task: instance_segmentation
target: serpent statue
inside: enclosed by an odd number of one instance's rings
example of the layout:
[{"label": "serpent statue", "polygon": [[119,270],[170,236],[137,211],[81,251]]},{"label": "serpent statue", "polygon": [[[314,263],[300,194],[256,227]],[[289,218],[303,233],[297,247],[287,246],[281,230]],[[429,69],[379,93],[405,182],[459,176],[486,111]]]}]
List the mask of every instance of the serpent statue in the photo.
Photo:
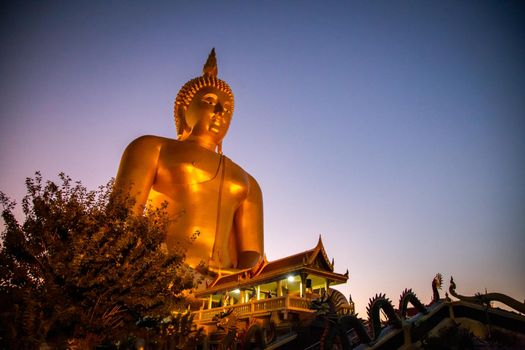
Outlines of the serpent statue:
[{"label": "serpent statue", "polygon": [[254,349],[265,349],[266,343],[264,331],[261,327],[257,322],[252,322],[248,327],[243,337],[243,349],[249,350]]},{"label": "serpent statue", "polygon": [[[427,314],[428,310],[421,302],[411,289],[405,289],[400,297],[399,308],[399,316],[396,312],[390,300],[383,294],[377,294],[370,300],[367,308],[369,328],[372,334],[369,333],[363,320],[357,317],[357,314],[347,315],[341,316],[338,312],[334,299],[337,299],[337,293],[331,293],[327,296],[312,301],[309,307],[315,310],[316,316],[323,320],[324,324],[324,328],[319,345],[320,349],[331,349],[337,343],[342,349],[350,349],[352,345],[348,338],[349,331],[353,329],[361,344],[369,344],[378,339],[383,329],[380,317],[381,310],[386,314],[388,321],[388,325],[398,329],[402,327],[402,319],[406,319],[408,303],[412,304],[419,313]],[[433,285],[433,289],[437,291],[438,283],[442,278],[439,273],[434,280]],[[433,300],[439,300],[439,295],[436,291],[437,297]]]},{"label": "serpent statue", "polygon": [[432,286],[433,296],[432,301],[426,306],[430,306],[440,301],[440,297],[439,290],[441,289],[443,282],[443,277],[441,273],[437,273],[434,278],[432,282]]},{"label": "serpent statue", "polygon": [[214,333],[208,338],[209,344],[214,344],[218,346],[218,349],[227,349],[234,345],[236,339],[237,331],[236,322],[237,324],[237,317],[233,311],[235,309],[229,309],[228,311],[222,312],[214,316],[214,321],[216,321],[217,329],[221,331],[219,331]]},{"label": "serpent statue", "polygon": [[388,325],[392,326],[395,328],[401,328],[402,324],[400,319],[393,307],[392,302],[387,298],[385,294],[377,294],[369,300],[369,304],[367,307],[367,311],[369,319],[369,325],[373,333],[374,340],[378,338],[383,328],[381,323],[380,314],[381,309],[385,313],[388,321]]},{"label": "serpent statue", "polygon": [[450,294],[456,298],[460,300],[477,304],[484,305],[490,308],[490,303],[494,301],[503,303],[504,304],[525,315],[525,304],[504,294],[500,293],[490,293],[482,294],[478,293],[474,296],[464,296],[456,293],[456,285],[451,275],[449,290]]},{"label": "serpent statue", "polygon": [[[310,308],[314,310],[316,315],[323,323],[323,330],[319,344],[320,350],[332,349],[336,343],[343,349],[351,349],[351,345],[346,332],[352,327],[346,327],[352,325],[354,322],[356,327],[361,325],[363,335],[364,333],[367,338],[366,331],[359,320],[353,315],[349,315],[341,317],[338,313],[339,306],[347,304],[346,299],[341,293],[333,289],[329,289],[327,295],[322,296],[318,299],[311,300]],[[355,321],[351,322],[351,318],[355,318]]]},{"label": "serpent statue", "polygon": [[414,292],[410,289],[405,289],[402,293],[400,297],[399,304],[399,308],[398,312],[401,319],[406,319],[407,311],[408,307],[408,303],[411,303],[419,313],[427,314],[428,312],[427,308],[423,305]]}]

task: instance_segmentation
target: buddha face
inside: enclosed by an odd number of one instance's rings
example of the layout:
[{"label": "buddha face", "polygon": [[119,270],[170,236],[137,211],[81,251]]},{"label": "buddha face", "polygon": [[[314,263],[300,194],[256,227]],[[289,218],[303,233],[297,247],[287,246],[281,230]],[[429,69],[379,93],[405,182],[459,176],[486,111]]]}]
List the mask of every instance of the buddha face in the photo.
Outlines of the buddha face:
[{"label": "buddha face", "polygon": [[204,87],[197,92],[188,106],[184,114],[186,124],[191,130],[189,139],[194,139],[202,141],[208,144],[212,144],[216,145],[221,142],[226,134],[229,127],[232,115],[231,107],[232,103],[231,97],[222,91],[214,87]]}]

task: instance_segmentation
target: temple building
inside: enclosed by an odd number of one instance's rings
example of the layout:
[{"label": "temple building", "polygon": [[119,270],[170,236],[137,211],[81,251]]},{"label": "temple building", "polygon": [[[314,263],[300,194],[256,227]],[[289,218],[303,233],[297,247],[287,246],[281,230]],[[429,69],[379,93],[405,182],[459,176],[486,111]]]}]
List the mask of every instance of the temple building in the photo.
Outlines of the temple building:
[{"label": "temple building", "polygon": [[272,317],[273,321],[277,324],[288,321],[298,320],[303,316],[314,312],[310,306],[311,300],[330,294],[336,294],[339,301],[339,310],[344,313],[353,313],[353,305],[348,303],[342,294],[329,287],[346,283],[348,279],[348,270],[343,274],[334,271],[334,264],[327,255],[320,236],[317,244],[314,248],[280,259],[268,262],[265,256],[252,268],[226,275],[220,274],[215,280],[205,283],[206,288],[195,292],[195,297],[202,300],[202,306],[200,310],[195,312],[195,320],[199,325],[214,324],[214,317],[221,312],[234,312],[239,320],[244,319]]}]

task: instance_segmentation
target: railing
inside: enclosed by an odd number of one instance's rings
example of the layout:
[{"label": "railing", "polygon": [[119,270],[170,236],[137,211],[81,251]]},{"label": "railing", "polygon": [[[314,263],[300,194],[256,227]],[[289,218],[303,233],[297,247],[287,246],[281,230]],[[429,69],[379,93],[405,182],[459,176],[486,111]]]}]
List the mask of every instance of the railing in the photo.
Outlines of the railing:
[{"label": "railing", "polygon": [[289,302],[288,304],[289,308],[298,309],[309,309],[310,299],[303,298],[299,297],[294,297],[290,296],[289,298]]},{"label": "railing", "polygon": [[272,298],[253,301],[251,303],[253,306],[252,310],[255,312],[263,311],[265,312],[279,310],[284,308],[285,306],[285,301],[286,297],[280,297],[276,298]]},{"label": "railing", "polygon": [[209,309],[196,311],[194,312],[196,321],[206,322],[212,320],[214,316],[222,312],[228,312],[232,309],[235,314],[239,317],[245,317],[256,314],[266,313],[274,311],[288,311],[290,310],[307,312],[309,313],[314,311],[309,309],[310,299],[287,295],[282,297],[264,299],[251,301],[244,303]]}]

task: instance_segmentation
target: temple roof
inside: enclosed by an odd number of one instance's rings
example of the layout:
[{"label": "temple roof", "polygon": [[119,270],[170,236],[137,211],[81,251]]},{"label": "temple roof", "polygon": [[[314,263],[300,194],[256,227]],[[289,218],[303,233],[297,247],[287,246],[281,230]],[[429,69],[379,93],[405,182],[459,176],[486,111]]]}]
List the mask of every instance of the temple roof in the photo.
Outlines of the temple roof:
[{"label": "temple roof", "polygon": [[304,273],[321,277],[326,278],[333,284],[345,283],[348,279],[348,269],[345,274],[334,273],[333,259],[330,263],[322,242],[320,235],[318,242],[314,248],[286,257],[269,262],[264,255],[254,267],[228,275],[220,275],[208,285],[206,290],[196,292],[195,296],[200,297],[214,293],[236,288],[245,287],[276,281],[290,275],[296,275]]}]

